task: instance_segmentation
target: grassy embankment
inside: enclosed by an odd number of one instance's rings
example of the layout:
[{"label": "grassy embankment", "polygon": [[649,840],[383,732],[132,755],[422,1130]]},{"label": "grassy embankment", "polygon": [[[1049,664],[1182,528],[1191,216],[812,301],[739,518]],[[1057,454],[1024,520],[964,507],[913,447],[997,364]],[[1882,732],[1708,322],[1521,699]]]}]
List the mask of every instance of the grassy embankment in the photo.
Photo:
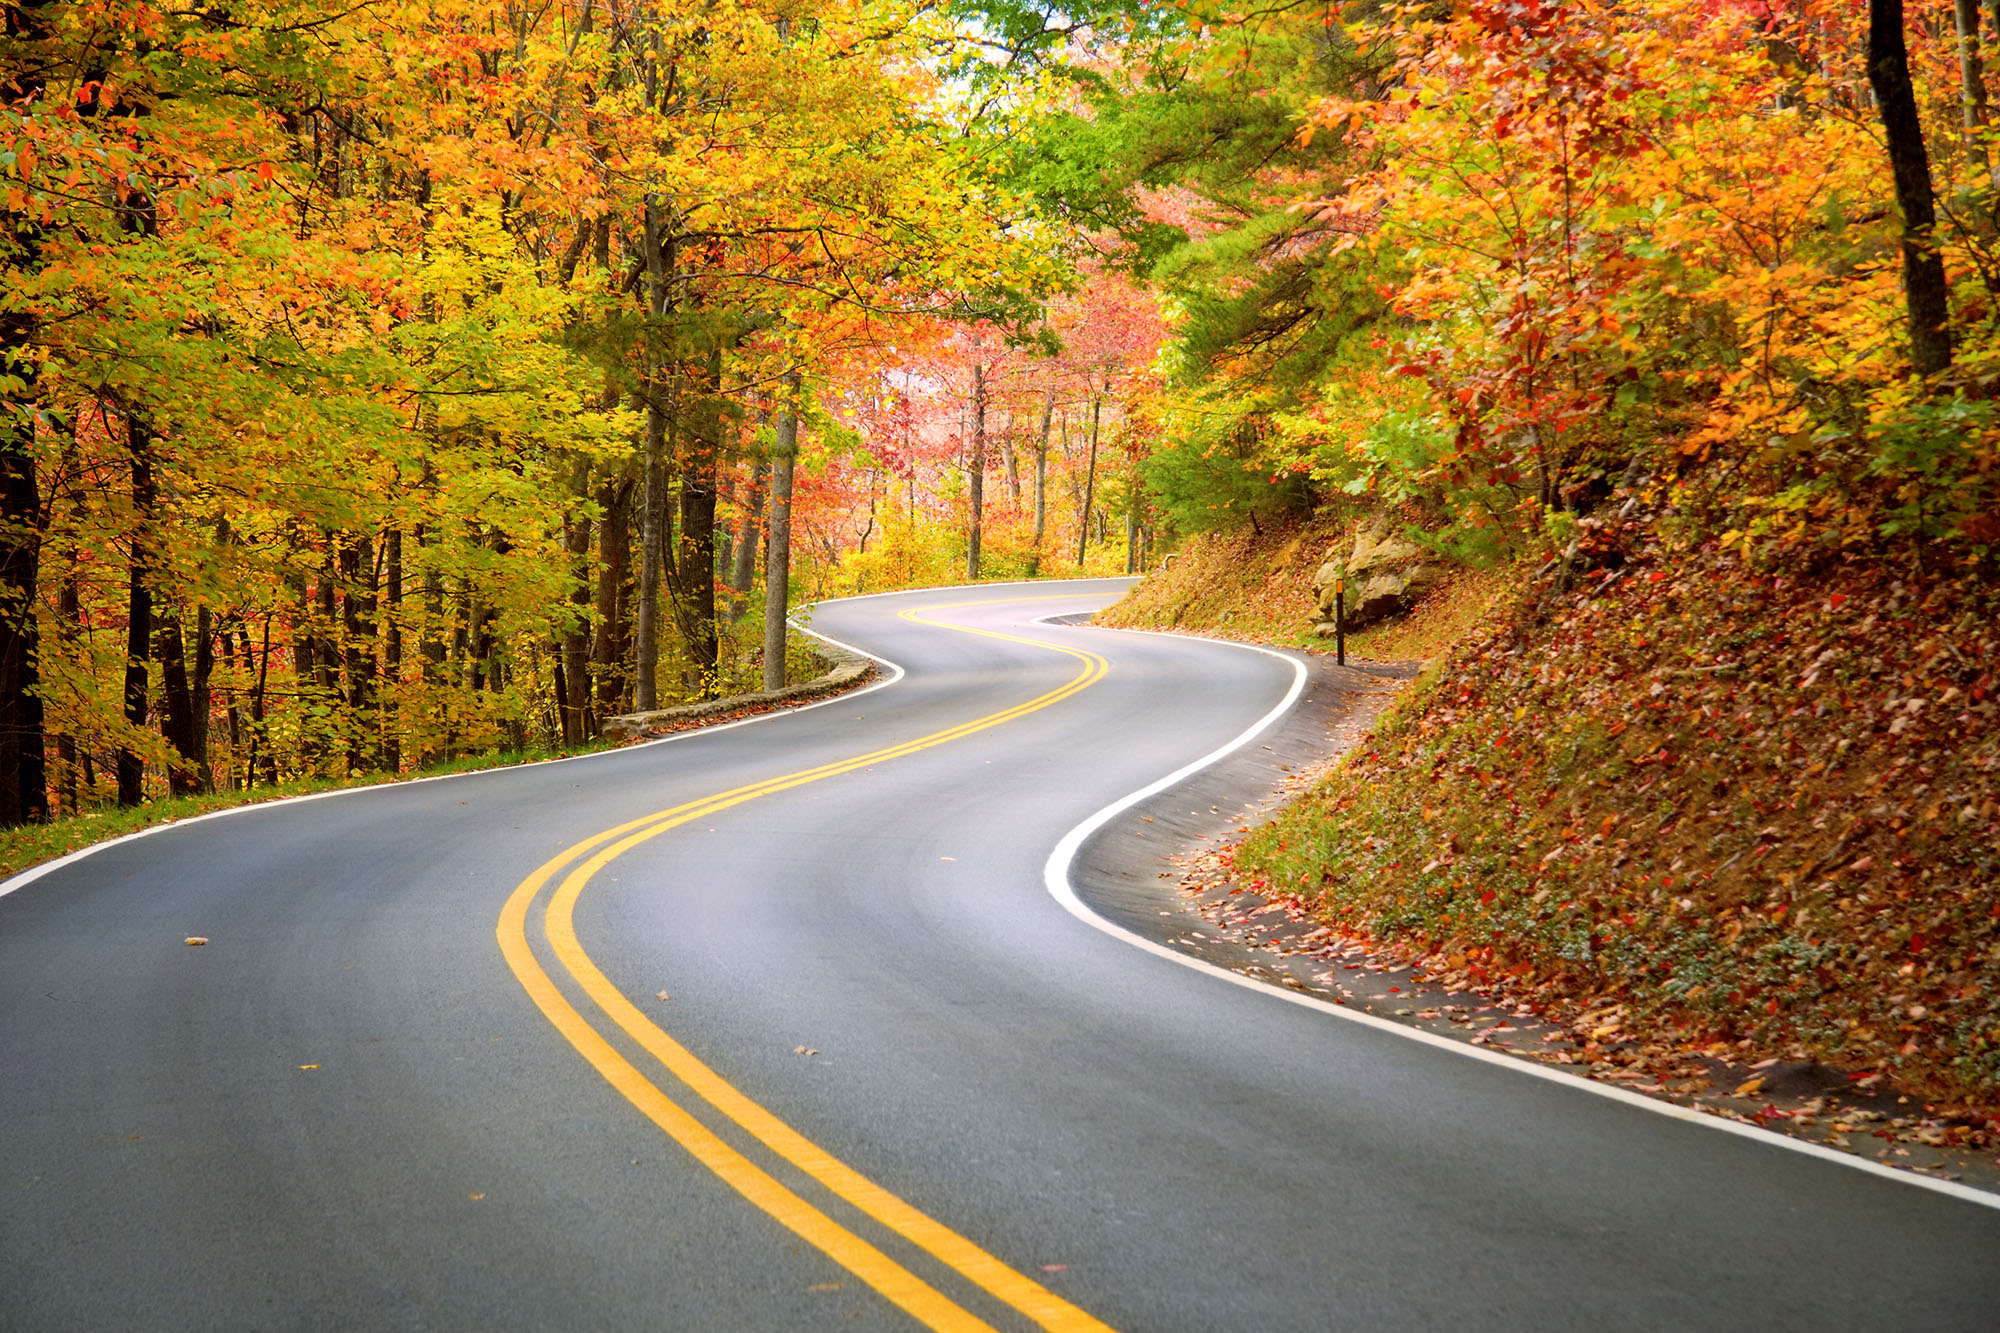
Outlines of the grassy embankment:
[{"label": "grassy embankment", "polygon": [[[1438,640],[1458,639],[1352,754],[1306,797],[1248,838],[1235,857],[1238,880],[1262,892],[1294,894],[1349,934],[1391,944],[1441,978],[1507,993],[1584,1029],[1611,1059],[1647,1043],[1744,1059],[1815,1059],[1991,1115],[2000,1111],[2000,627],[2000,593],[1973,576],[1926,573],[1909,562],[1830,554],[1763,569],[1713,547],[1671,551],[1634,525],[1601,533],[1612,560],[1561,591],[1550,574],[1460,584],[1403,627],[1361,635],[1352,650],[1371,656],[1429,655]],[[1117,619],[1296,642],[1321,533],[1205,541],[1120,609]]]},{"label": "grassy embankment", "polygon": [[[276,784],[179,797],[157,796],[130,808],[106,801],[41,824],[0,829],[0,880],[75,851],[148,828],[222,810],[297,796],[541,762],[614,748],[611,743],[595,740],[573,747],[542,747],[484,752],[399,773],[361,772],[345,776],[295,776]],[[788,638],[788,669],[793,680],[806,679],[826,668],[807,637],[795,633]],[[761,664],[746,654],[734,662],[721,687],[730,696],[755,692],[761,685]]]}]

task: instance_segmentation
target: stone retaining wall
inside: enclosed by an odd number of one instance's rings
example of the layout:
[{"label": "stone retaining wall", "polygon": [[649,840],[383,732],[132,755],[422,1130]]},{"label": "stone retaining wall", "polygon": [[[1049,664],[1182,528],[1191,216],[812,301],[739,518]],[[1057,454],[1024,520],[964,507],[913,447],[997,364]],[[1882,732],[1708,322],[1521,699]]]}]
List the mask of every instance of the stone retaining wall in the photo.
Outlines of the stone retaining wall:
[{"label": "stone retaining wall", "polygon": [[829,668],[819,677],[774,691],[767,691],[611,717],[602,722],[601,735],[608,741],[624,743],[674,729],[681,725],[745,709],[766,709],[839,692],[860,683],[875,670],[874,660],[829,643],[815,644],[813,654]]}]

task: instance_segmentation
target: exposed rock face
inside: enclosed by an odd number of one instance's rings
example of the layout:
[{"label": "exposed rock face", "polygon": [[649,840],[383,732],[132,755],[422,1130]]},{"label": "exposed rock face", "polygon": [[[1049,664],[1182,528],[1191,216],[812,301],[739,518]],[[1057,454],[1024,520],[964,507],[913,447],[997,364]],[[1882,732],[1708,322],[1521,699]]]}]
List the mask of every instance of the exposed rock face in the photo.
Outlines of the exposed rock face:
[{"label": "exposed rock face", "polygon": [[1349,631],[1408,611],[1422,596],[1443,579],[1447,571],[1428,551],[1396,533],[1388,519],[1377,519],[1356,536],[1353,548],[1343,557],[1337,555],[1322,565],[1312,581],[1316,602],[1315,631],[1325,637],[1335,633],[1335,583],[1344,575],[1346,582],[1345,626]]}]

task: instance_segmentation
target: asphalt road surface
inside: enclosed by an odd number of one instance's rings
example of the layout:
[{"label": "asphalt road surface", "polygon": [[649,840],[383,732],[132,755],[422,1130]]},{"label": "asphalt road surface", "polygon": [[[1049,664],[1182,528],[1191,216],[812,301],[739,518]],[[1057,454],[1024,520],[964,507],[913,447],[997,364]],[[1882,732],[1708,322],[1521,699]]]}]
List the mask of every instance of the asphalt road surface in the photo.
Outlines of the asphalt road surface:
[{"label": "asphalt road surface", "polygon": [[[813,628],[899,665],[888,684],[794,713],[584,759],[283,803],[170,827],[64,863],[0,896],[0,1329],[688,1329],[1112,1327],[1124,1329],[2000,1329],[2000,1209],[1467,1057],[1158,956],[1086,920],[1089,877],[1050,854],[1105,806],[1241,738],[1292,691],[1290,662],[1233,645],[1041,624],[1110,600],[1118,582],[995,586],[839,602],[818,608]],[[1049,882],[1085,881],[1082,905],[1065,907]],[[1118,818],[1174,804],[1172,787]]]}]

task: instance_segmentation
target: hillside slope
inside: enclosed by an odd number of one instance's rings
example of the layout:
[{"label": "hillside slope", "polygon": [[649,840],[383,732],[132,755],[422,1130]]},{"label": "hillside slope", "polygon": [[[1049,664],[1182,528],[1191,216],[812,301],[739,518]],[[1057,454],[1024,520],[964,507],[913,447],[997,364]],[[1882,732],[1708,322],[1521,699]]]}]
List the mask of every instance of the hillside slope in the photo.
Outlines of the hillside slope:
[{"label": "hillside slope", "polygon": [[[1518,582],[1328,778],[1237,849],[1237,878],[1254,889],[1298,896],[1347,934],[1393,944],[1440,976],[1505,992],[1561,1019],[1583,1019],[1606,1049],[1638,1038],[1745,1060],[1818,1060],[1972,1110],[1967,1135],[2000,1108],[2000,644],[2000,595],[1975,576],[1838,551],[1763,568],[1714,546],[1670,550],[1639,524],[1593,524],[1597,568],[1563,587],[1553,569]],[[1231,572],[1253,563],[1247,548],[1185,561],[1185,578],[1219,554]]]},{"label": "hillside slope", "polygon": [[[1324,559],[1353,541],[1352,521],[1323,516],[1266,519],[1259,528],[1194,536],[1120,602],[1097,615],[1095,623],[1114,627],[1166,630],[1333,651],[1333,641],[1313,636],[1315,598],[1311,580]],[[1430,658],[1443,652],[1466,633],[1508,584],[1502,574],[1462,568],[1431,593],[1416,613],[1402,620],[1376,624],[1348,637],[1348,650],[1355,656],[1384,661]]]}]

